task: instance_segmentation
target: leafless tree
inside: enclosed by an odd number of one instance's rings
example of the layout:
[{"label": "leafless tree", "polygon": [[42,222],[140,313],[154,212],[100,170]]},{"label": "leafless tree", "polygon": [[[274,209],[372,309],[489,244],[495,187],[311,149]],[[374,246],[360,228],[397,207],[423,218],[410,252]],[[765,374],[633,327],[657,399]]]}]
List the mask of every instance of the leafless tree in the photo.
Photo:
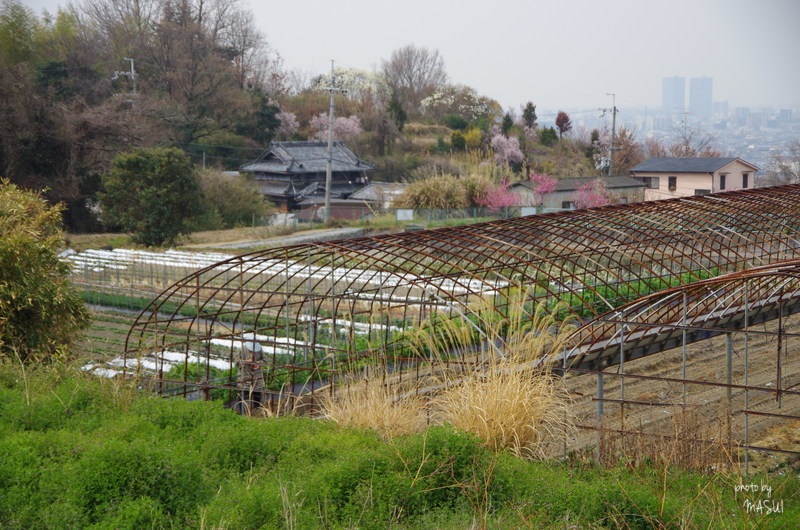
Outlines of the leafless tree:
[{"label": "leafless tree", "polygon": [[648,137],[645,141],[644,146],[646,157],[651,158],[665,157],[668,156],[667,148],[666,148],[661,140],[652,137]]},{"label": "leafless tree", "polygon": [[616,149],[617,153],[614,160],[614,170],[620,174],[626,174],[630,168],[634,167],[645,160],[644,150],[641,144],[636,139],[635,132],[624,127],[622,127],[617,135],[616,142]]},{"label": "leafless tree", "polygon": [[406,112],[413,116],[419,115],[421,101],[432,94],[435,90],[445,85],[448,80],[443,59],[438,50],[430,50],[424,47],[417,47],[413,45],[408,45],[393,51],[389,59],[382,61],[382,71],[386,79],[387,84],[400,101]]},{"label": "leafless tree", "polygon": [[782,153],[774,155],[766,172],[763,180],[766,185],[778,185],[795,184],[800,183],[800,139],[789,143],[786,148]]},{"label": "leafless tree", "polygon": [[165,7],[164,16],[155,27],[154,36],[150,45],[148,63],[152,73],[152,82],[158,86],[160,92],[169,96],[169,101],[165,101],[163,119],[181,134],[176,140],[193,142],[218,128],[224,128],[244,103],[244,98],[231,71],[231,58],[220,52],[219,44],[212,37],[211,32],[201,24],[192,7],[185,1],[177,1]]},{"label": "leafless tree", "polygon": [[78,4],[77,12],[82,32],[86,38],[94,38],[97,46],[101,49],[111,58],[119,58],[130,55],[146,43],[147,37],[152,31],[154,25],[162,15],[162,0],[84,0]]},{"label": "leafless tree", "polygon": [[694,157],[709,158],[720,157],[721,153],[714,145],[716,138],[713,134],[704,133],[692,127],[678,129],[678,140],[668,147],[670,156],[677,157]]},{"label": "leafless tree", "polygon": [[220,38],[219,46],[233,63],[234,71],[239,87],[243,89],[252,86],[262,87],[269,94],[274,96],[287,93],[286,80],[286,75],[283,70],[281,57],[270,48],[263,33],[256,28],[253,12],[243,10],[236,10],[231,15],[231,24]]}]

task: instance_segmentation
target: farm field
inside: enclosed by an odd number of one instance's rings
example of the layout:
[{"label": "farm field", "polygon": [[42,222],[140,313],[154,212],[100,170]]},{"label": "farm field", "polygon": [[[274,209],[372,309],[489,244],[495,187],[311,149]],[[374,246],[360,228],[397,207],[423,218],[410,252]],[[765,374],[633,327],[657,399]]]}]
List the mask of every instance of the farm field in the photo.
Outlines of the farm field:
[{"label": "farm field", "polygon": [[125,340],[129,329],[136,316],[136,312],[132,311],[118,310],[110,308],[91,307],[92,321],[90,326],[83,334],[73,349],[81,358],[97,362],[105,361],[119,356],[123,353]]}]

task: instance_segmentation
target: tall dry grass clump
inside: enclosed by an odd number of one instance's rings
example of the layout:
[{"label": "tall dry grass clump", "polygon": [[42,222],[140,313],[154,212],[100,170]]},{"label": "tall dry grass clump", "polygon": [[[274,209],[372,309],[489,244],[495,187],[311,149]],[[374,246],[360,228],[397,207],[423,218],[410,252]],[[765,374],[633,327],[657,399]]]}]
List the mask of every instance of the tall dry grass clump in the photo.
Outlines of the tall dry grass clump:
[{"label": "tall dry grass clump", "polygon": [[481,300],[474,308],[483,337],[477,349],[482,360],[478,368],[457,378],[446,372],[445,389],[437,399],[437,408],[442,421],[451,424],[456,428],[477,435],[493,450],[506,449],[521,457],[540,458],[545,456],[547,448],[571,435],[574,428],[574,416],[569,395],[561,379],[551,371],[552,364],[563,349],[574,326],[556,321],[556,310],[548,311],[541,305],[528,302],[529,298],[524,291],[513,291],[501,307],[487,300]]},{"label": "tall dry grass clump", "polygon": [[348,383],[338,387],[335,395],[323,398],[320,403],[324,416],[339,424],[350,427],[375,430],[384,438],[419,432],[425,428],[425,416],[421,413],[425,404],[421,398],[415,395],[412,388],[398,384],[385,384],[379,380],[369,380],[364,371],[360,379],[350,375]]},{"label": "tall dry grass clump", "polygon": [[550,373],[540,369],[522,368],[513,360],[505,359],[496,363],[490,372],[475,372],[448,388],[439,399],[439,409],[442,420],[460,430],[476,434],[492,451],[506,449],[518,456],[526,458],[541,458],[546,456],[546,450],[552,443],[564,439],[572,430],[572,415],[569,405],[569,397],[558,380]]},{"label": "tall dry grass clump", "polygon": [[434,317],[409,336],[412,348],[420,358],[428,359],[427,366],[412,383],[406,375],[401,386],[397,374],[383,373],[379,379],[373,373],[370,382],[364,374],[338,389],[336,397],[325,399],[321,407],[325,416],[344,425],[375,429],[385,437],[421,431],[429,424],[450,424],[457,429],[475,434],[492,450],[506,450],[525,458],[543,457],[551,444],[561,442],[572,433],[574,422],[570,399],[561,379],[550,370],[553,361],[563,349],[574,327],[556,320],[557,308],[552,311],[532,302],[529,293],[514,289],[496,298],[501,304],[487,298],[473,304],[465,314],[455,318]]}]

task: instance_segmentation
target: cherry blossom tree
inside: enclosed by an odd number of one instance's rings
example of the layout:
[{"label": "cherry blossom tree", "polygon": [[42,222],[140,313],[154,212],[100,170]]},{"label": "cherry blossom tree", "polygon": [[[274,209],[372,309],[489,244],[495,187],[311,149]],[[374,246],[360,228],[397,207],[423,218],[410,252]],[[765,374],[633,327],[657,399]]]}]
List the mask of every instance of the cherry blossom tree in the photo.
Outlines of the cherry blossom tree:
[{"label": "cherry blossom tree", "polygon": [[503,167],[518,167],[522,164],[524,157],[520,147],[519,139],[515,137],[507,138],[501,134],[497,134],[491,138],[491,145],[494,151],[496,165]]},{"label": "cherry blossom tree", "polygon": [[609,203],[608,194],[604,184],[599,178],[579,187],[573,197],[573,202],[576,208],[581,209],[603,206]]},{"label": "cherry blossom tree", "polygon": [[540,174],[532,173],[529,178],[533,186],[534,206],[539,206],[543,204],[546,197],[555,191],[557,182],[557,179],[546,174]]},{"label": "cherry blossom tree", "polygon": [[[592,141],[592,157],[595,163],[595,167],[598,169],[603,169],[608,167],[609,158],[611,151],[611,136],[609,131],[605,127],[603,130],[598,132],[597,139]],[[594,138],[594,130],[592,135]]]},{"label": "cherry blossom tree", "polygon": [[299,128],[299,124],[294,113],[284,111],[280,111],[276,116],[280,122],[280,124],[276,132],[277,137],[282,140],[288,140]]},{"label": "cherry blossom tree", "polygon": [[[353,115],[349,117],[341,117],[335,118],[333,128],[334,138],[346,142],[358,136],[362,131],[361,123],[358,117]],[[315,136],[320,140],[326,140],[328,136],[328,117],[327,113],[322,113],[313,117],[309,124],[310,128],[315,132]]]}]

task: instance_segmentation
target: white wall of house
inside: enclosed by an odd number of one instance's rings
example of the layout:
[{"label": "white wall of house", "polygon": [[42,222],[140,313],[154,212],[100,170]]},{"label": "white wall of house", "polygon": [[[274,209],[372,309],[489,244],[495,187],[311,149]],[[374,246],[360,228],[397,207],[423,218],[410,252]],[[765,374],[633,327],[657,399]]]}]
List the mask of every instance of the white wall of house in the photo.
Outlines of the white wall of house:
[{"label": "white wall of house", "polygon": [[[699,195],[705,193],[715,193],[723,191],[731,191],[754,188],[755,171],[752,167],[737,160],[726,165],[713,173],[694,173],[636,172],[633,178],[649,177],[657,180],[657,187],[648,187],[645,192],[645,200],[654,200]],[[674,177],[675,181],[674,189],[670,185],[670,177]],[[725,182],[723,188],[722,183],[723,177]],[[651,181],[651,185],[655,185],[655,181]]]}]

